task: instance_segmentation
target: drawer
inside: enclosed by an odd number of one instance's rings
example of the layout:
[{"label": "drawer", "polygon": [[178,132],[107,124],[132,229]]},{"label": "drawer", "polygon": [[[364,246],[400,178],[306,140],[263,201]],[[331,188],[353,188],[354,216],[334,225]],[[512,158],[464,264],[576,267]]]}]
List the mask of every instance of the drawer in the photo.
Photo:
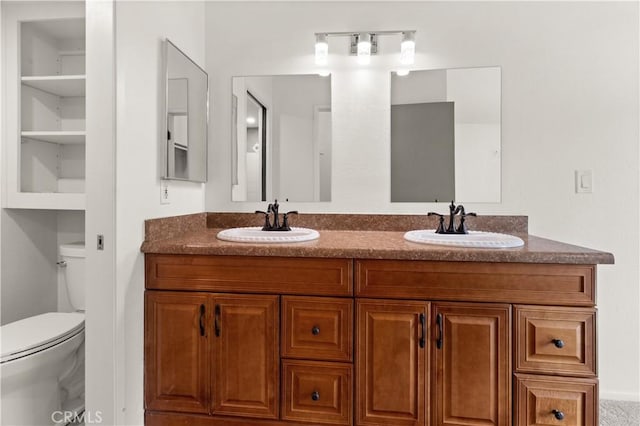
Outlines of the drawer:
[{"label": "drawer", "polygon": [[186,255],[146,254],[145,259],[145,280],[146,289],[194,291],[207,291],[237,293],[288,294],[320,296],[353,296],[353,268],[351,259],[262,257],[240,256]]},{"label": "drawer", "polygon": [[337,361],[352,361],[353,312],[353,299],[348,299],[317,297],[304,297],[282,296],[282,346],[281,350],[283,358],[298,358]]},{"label": "drawer", "polygon": [[515,394],[516,423],[520,426],[563,425],[580,426],[598,426],[598,417],[597,407],[598,401],[598,386],[597,379],[569,378],[546,376],[538,376],[515,374]]},{"label": "drawer", "polygon": [[591,308],[569,308],[525,306],[516,306],[515,323],[515,339],[516,344],[515,367],[516,372],[541,373],[555,375],[566,375],[592,377],[596,375],[595,321],[596,315],[596,310]]},{"label": "drawer", "polygon": [[282,360],[282,375],[283,379],[281,405],[281,415],[283,420],[306,422],[316,424],[351,425],[353,416],[352,397],[352,384],[353,368],[351,364],[341,363],[321,362],[290,360]]},{"label": "drawer", "polygon": [[595,265],[585,265],[514,263],[498,263],[433,261],[388,260],[355,260],[355,297],[451,301],[530,304],[591,307],[595,305]]}]

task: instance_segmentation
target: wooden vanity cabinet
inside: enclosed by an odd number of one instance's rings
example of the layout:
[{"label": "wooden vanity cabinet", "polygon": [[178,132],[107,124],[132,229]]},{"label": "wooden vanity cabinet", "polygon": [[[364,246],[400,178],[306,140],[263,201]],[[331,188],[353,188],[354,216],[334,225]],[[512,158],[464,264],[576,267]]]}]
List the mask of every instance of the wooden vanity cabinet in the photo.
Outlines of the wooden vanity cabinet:
[{"label": "wooden vanity cabinet", "polygon": [[536,264],[222,256],[165,255],[146,254],[145,333],[145,421],[147,426],[236,426],[245,425],[280,426],[434,426],[571,424],[581,426],[596,426],[598,420],[595,339],[595,265]]}]

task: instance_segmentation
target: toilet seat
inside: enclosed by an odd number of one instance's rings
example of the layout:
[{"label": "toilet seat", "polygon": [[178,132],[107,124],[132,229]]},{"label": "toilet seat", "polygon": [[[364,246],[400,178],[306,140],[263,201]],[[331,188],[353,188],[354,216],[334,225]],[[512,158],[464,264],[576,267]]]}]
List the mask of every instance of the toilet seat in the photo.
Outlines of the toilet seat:
[{"label": "toilet seat", "polygon": [[33,354],[56,345],[73,337],[84,330],[84,313],[70,313],[52,312],[31,317],[1,326],[1,356],[0,363],[4,363]]}]

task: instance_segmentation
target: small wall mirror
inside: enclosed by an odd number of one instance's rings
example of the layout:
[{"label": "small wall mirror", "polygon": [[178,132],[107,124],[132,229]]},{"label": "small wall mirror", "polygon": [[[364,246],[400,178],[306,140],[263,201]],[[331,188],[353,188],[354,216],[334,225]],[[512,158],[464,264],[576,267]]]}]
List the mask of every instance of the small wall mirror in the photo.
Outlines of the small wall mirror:
[{"label": "small wall mirror", "polygon": [[265,201],[275,199],[302,202],[331,200],[331,78],[314,75],[281,75],[277,76],[232,77],[232,201]]},{"label": "small wall mirror", "polygon": [[412,71],[408,76],[398,76],[393,72],[391,79],[391,202],[448,202],[452,200],[467,202],[500,202],[501,178],[501,71],[499,67],[451,69],[420,71]]},{"label": "small wall mirror", "polygon": [[207,145],[208,123],[208,74],[170,41],[166,39],[165,46],[165,53],[166,105],[164,117],[165,124],[162,138],[165,148],[165,165],[162,178],[202,182],[207,182]]}]

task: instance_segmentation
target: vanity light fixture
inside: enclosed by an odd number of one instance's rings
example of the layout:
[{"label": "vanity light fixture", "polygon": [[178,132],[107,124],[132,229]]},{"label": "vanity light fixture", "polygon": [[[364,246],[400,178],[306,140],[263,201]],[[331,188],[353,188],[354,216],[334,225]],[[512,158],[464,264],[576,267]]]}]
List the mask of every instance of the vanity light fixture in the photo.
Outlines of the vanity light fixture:
[{"label": "vanity light fixture", "polygon": [[377,40],[379,36],[394,35],[402,35],[402,40],[400,50],[400,61],[402,65],[410,65],[414,63],[415,57],[415,30],[399,30],[397,31],[373,31],[351,32],[333,32],[315,33],[316,40],[315,47],[315,64],[321,66],[326,66],[328,63],[328,51],[329,47],[328,42],[328,37],[350,37],[350,54],[357,56],[358,63],[362,65],[366,65],[370,63],[371,56],[377,54],[378,45]]}]

